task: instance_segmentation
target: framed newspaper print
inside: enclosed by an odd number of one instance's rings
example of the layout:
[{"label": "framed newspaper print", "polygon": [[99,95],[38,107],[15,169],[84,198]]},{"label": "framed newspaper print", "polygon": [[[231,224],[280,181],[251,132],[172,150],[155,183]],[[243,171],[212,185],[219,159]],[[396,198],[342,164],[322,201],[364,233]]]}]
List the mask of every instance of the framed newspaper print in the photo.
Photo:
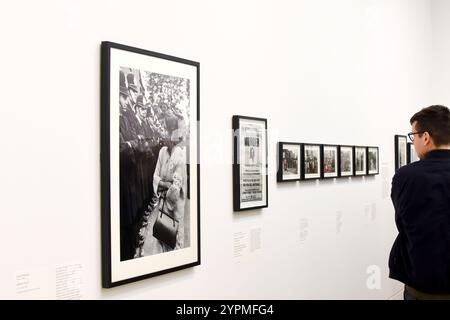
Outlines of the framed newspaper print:
[{"label": "framed newspaper print", "polygon": [[354,175],[356,176],[360,176],[367,175],[367,147],[355,146],[354,149]]},{"label": "framed newspaper print", "polygon": [[302,144],[303,150],[303,170],[302,168],[303,175],[303,179],[307,180],[310,179],[320,179],[322,176],[321,160],[322,156],[321,151],[321,144],[313,144],[305,143]]},{"label": "framed newspaper print", "polygon": [[354,155],[353,157],[354,150],[353,146],[341,145],[339,147],[339,177],[346,177],[353,176],[354,174],[354,168],[353,170],[354,164]]},{"label": "framed newspaper print", "polygon": [[302,159],[301,152],[301,143],[283,142],[278,142],[278,160],[277,181],[280,182],[292,181],[296,181],[300,180],[302,175],[301,168],[301,163]]},{"label": "framed newspaper print", "polygon": [[395,170],[397,170],[401,167],[407,164],[407,137],[404,135],[395,135],[395,142],[394,140],[395,146]]},{"label": "framed newspaper print", "polygon": [[339,161],[339,148],[337,145],[333,145],[323,144],[322,147],[322,160],[321,164],[322,168],[322,178],[334,178],[338,177]]},{"label": "framed newspaper print", "polygon": [[199,109],[199,63],[180,58],[110,42],[103,42],[101,46],[101,206],[102,246],[102,286],[108,288],[194,266],[200,264],[200,220]]},{"label": "framed newspaper print", "polygon": [[249,117],[245,116],[236,115],[232,117],[233,139],[233,207],[234,211],[240,211],[268,207],[268,165],[267,156],[268,152],[267,147],[267,120],[262,118]]},{"label": "framed newspaper print", "polygon": [[377,147],[367,147],[367,174],[370,175],[375,175],[379,174],[379,148]]}]

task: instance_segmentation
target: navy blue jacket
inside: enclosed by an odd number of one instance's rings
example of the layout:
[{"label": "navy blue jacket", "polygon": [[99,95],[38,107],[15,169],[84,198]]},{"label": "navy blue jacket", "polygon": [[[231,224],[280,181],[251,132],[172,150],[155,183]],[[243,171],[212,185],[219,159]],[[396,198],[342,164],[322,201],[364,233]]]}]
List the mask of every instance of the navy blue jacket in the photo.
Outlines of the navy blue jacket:
[{"label": "navy blue jacket", "polygon": [[393,177],[391,195],[395,210],[395,220],[399,233],[392,248],[389,259],[390,277],[400,281],[422,292],[448,294],[450,293],[450,150],[433,150],[428,153],[423,160],[415,162],[400,168]]}]

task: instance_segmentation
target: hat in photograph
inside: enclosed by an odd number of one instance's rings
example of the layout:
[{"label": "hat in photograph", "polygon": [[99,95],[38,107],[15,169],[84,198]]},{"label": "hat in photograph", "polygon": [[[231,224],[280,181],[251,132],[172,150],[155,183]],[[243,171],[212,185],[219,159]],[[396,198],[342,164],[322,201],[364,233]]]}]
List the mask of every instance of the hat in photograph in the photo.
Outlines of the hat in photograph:
[{"label": "hat in photograph", "polygon": [[128,96],[128,91],[126,86],[125,75],[123,71],[120,71],[120,77],[119,90],[120,94],[127,96]]},{"label": "hat in photograph", "polygon": [[143,95],[139,95],[136,99],[136,106],[142,108],[146,108],[146,104],[144,104],[144,97]]},{"label": "hat in photograph", "polygon": [[135,85],[134,80],[135,80],[134,78],[134,74],[130,73],[127,76],[128,85],[128,89],[135,90],[133,91],[137,92],[139,91],[137,86]]}]

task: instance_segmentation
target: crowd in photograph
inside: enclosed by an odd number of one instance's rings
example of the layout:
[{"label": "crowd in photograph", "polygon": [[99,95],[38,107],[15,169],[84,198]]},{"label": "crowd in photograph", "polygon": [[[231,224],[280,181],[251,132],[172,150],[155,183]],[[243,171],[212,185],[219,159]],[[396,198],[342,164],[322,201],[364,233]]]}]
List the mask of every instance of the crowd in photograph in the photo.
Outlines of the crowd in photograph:
[{"label": "crowd in photograph", "polygon": [[[166,183],[160,176],[166,174],[160,171],[163,165],[159,163],[162,150],[166,151],[176,145],[185,152],[183,145],[187,146],[188,130],[186,126],[188,117],[189,91],[189,81],[185,79],[152,73],[129,68],[121,68],[119,73],[119,98],[120,112],[119,116],[120,136],[120,234],[121,260],[133,259],[139,255],[137,248],[142,247],[145,240],[141,230],[148,222],[148,216],[157,204],[160,188],[165,186],[164,191],[170,191],[176,188],[173,177],[174,171]],[[186,165],[185,153],[181,156],[179,151],[176,156]],[[159,183],[155,185],[155,176]],[[166,162],[171,159],[171,153]],[[185,177],[182,182],[186,184]]]}]

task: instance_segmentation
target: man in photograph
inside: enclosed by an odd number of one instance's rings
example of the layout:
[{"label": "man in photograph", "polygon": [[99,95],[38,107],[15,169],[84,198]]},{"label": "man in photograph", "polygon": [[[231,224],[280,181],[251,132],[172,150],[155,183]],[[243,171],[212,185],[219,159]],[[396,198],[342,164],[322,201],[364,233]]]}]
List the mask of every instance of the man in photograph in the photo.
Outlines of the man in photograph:
[{"label": "man in photograph", "polygon": [[121,260],[126,260],[134,258],[134,250],[136,243],[136,233],[135,222],[138,216],[142,202],[141,183],[138,164],[140,158],[137,156],[139,145],[138,133],[140,125],[137,117],[131,106],[130,93],[135,90],[126,86],[124,70],[120,70],[119,75],[120,86],[119,87],[119,95],[120,115],[119,119],[120,139],[120,213],[121,251]]},{"label": "man in photograph", "polygon": [[135,84],[135,77],[133,73],[128,73],[127,77],[128,87],[129,96],[132,104],[133,111],[135,111],[134,109],[138,95],[139,95],[139,90],[137,86]]},{"label": "man in photograph", "polygon": [[391,197],[395,210],[395,221],[399,233],[392,247],[389,260],[390,277],[405,284],[404,296],[405,300],[430,299],[450,299],[450,112],[447,107],[434,105],[417,112],[410,120],[413,131],[407,135],[413,142],[418,155],[421,160],[399,168],[393,178],[392,183]]},{"label": "man in photograph", "polygon": [[153,144],[153,132],[147,119],[148,104],[145,103],[145,99],[143,95],[139,95],[136,99],[136,115],[139,125],[137,125],[136,130],[138,141],[138,147],[135,151],[136,161],[138,172],[138,176],[142,201],[139,214],[135,225],[140,226],[142,221],[143,215],[153,195],[152,181],[152,177],[156,159],[151,148]]}]

